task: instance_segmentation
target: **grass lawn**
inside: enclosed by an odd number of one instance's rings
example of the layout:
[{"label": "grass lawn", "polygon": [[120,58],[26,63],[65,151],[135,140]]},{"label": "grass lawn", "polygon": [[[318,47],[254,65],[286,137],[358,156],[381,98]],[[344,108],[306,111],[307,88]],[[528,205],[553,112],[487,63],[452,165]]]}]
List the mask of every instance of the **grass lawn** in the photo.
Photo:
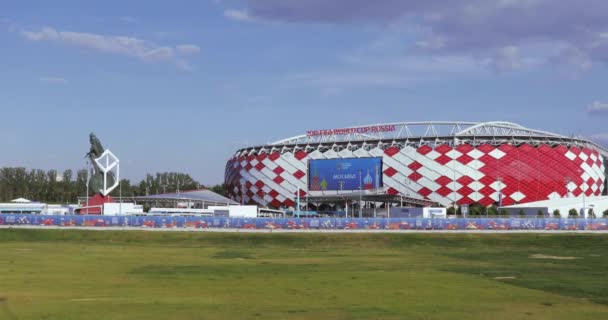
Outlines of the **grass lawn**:
[{"label": "grass lawn", "polygon": [[293,234],[185,233],[130,231],[32,230],[4,229],[0,231],[0,319],[342,319],[608,319],[608,235],[476,234]]}]

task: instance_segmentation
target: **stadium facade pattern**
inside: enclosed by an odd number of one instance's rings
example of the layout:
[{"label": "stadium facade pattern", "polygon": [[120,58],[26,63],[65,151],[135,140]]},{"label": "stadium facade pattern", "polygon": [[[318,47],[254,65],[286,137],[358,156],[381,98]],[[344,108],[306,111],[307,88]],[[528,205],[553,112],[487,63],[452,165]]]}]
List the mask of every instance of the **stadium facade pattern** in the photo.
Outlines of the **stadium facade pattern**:
[{"label": "stadium facade pattern", "polygon": [[370,126],[349,128],[333,134],[308,134],[285,139],[271,144],[239,149],[226,165],[225,182],[229,196],[236,201],[262,205],[294,207],[298,190],[302,198],[309,194],[307,183],[307,168],[309,159],[322,159],[364,157],[383,157],[383,192],[392,195],[401,195],[416,199],[430,200],[445,206],[476,203],[490,205],[498,202],[502,197],[502,204],[507,205],[568,196],[578,197],[600,195],[604,192],[606,179],[604,159],[608,156],[608,151],[590,141],[527,128],[508,122],[411,122],[377,125],[373,127],[391,127],[390,132],[358,133],[356,129]]}]

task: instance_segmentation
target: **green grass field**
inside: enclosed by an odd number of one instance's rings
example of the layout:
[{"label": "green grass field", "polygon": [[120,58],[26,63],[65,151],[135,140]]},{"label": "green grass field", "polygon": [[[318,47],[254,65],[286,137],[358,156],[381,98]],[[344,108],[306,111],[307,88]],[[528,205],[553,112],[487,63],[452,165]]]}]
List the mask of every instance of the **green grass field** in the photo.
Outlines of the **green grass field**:
[{"label": "green grass field", "polygon": [[608,235],[482,234],[285,234],[193,233],[2,229],[0,235],[0,319],[356,319],[608,319]]}]

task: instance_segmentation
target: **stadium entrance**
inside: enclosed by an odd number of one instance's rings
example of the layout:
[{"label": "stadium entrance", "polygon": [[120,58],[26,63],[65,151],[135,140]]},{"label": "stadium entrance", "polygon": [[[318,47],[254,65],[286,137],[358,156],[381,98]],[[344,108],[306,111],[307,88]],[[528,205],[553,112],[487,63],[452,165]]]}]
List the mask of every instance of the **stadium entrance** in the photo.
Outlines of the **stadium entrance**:
[{"label": "stadium entrance", "polygon": [[365,191],[361,192],[356,191],[346,193],[330,194],[311,196],[301,199],[301,206],[306,212],[314,211],[323,216],[360,217],[388,217],[390,208],[395,206],[404,207],[416,207],[433,206],[437,205],[435,202],[397,195],[393,195],[384,193],[370,193]]}]

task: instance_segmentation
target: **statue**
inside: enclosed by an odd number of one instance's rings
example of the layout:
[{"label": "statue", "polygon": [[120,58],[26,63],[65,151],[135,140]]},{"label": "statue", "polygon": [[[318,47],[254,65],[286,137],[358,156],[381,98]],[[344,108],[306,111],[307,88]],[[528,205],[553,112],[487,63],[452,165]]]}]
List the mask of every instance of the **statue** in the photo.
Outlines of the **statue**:
[{"label": "statue", "polygon": [[[89,161],[92,166],[90,175],[89,180],[89,188],[95,192],[103,194],[104,186],[104,172],[96,160],[100,158],[104,153],[106,151],[103,147],[100,141],[94,133],[90,133],[90,150],[86,155],[89,159]],[[114,185],[115,181],[114,173],[110,171],[107,175],[107,185]]]}]

